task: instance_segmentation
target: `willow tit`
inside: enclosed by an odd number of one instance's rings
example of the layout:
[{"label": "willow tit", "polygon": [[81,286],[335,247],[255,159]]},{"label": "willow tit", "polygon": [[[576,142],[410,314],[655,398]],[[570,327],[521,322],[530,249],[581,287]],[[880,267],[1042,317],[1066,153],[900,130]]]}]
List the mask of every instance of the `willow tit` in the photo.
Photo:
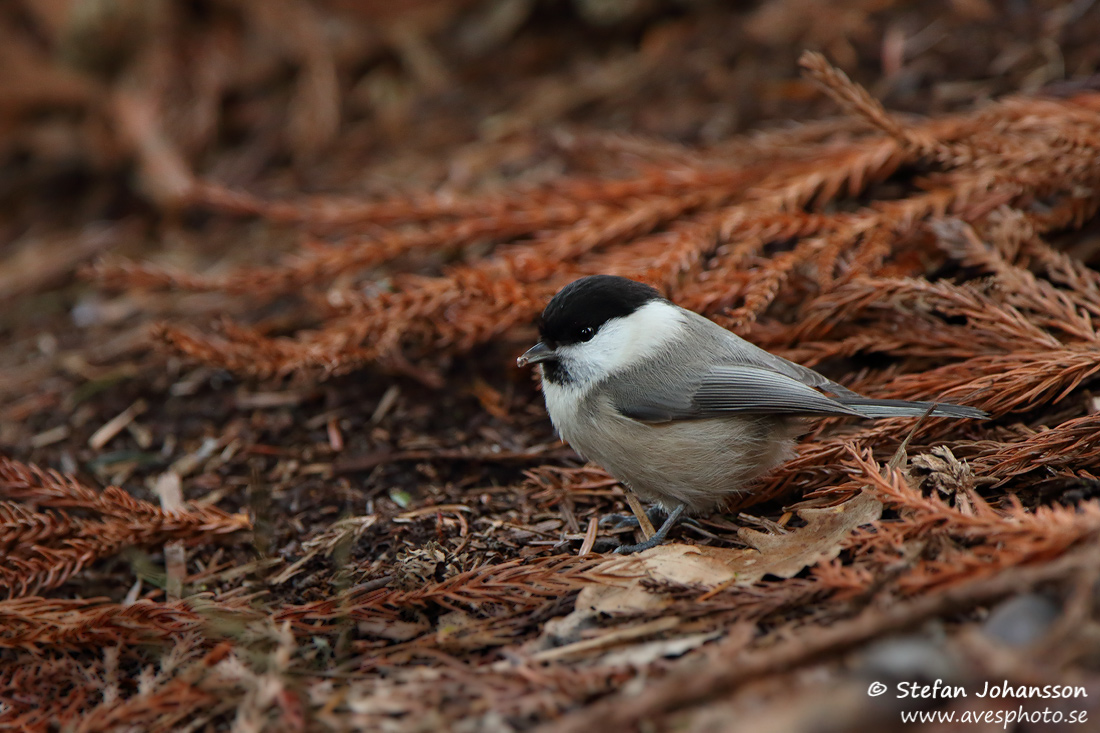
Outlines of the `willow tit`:
[{"label": "willow tit", "polygon": [[598,274],[576,280],[559,291],[547,305],[538,322],[540,341],[518,359],[518,365],[539,364],[546,407],[557,433],[585,458],[595,461],[644,500],[657,504],[668,517],[648,541],[618,548],[618,553],[629,554],[658,545],[684,512],[701,513],[713,510],[731,495],[748,490],[754,480],[790,457],[804,416],[844,416],[882,418],[924,415],[959,418],[988,418],[984,411],[964,406],[866,398],[812,370],[762,350],[702,316],[675,305],[650,286],[621,277]]}]

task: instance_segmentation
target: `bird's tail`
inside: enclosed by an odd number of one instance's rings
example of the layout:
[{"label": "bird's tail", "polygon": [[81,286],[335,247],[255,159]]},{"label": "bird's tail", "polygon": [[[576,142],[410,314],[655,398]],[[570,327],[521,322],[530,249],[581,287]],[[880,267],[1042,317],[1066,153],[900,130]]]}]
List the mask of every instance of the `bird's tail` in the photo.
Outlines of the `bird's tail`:
[{"label": "bird's tail", "polygon": [[975,408],[947,403],[878,399],[842,396],[833,399],[854,409],[866,418],[883,418],[920,416],[926,413],[933,417],[970,418],[989,418],[989,413]]}]

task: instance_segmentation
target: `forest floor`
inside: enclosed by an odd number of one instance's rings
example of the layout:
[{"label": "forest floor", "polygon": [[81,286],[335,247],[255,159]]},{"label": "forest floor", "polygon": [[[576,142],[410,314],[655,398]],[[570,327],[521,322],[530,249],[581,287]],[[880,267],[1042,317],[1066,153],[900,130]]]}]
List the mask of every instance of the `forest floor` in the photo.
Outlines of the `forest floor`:
[{"label": "forest floor", "polygon": [[[682,0],[415,0],[405,3],[289,0],[19,1],[0,9],[0,730],[594,731],[1086,730],[1100,715],[1100,167],[1100,5],[1088,2],[785,0],[751,5]],[[870,396],[959,402],[989,411],[990,420],[820,420],[808,425],[796,456],[723,512],[677,528],[667,544],[632,558],[611,554],[632,532],[599,528],[599,517],[627,510],[623,487],[555,439],[533,375],[514,361],[535,339],[534,319],[561,285],[593,272],[633,276],[757,344]],[[906,724],[917,713],[944,715],[938,722]]]}]

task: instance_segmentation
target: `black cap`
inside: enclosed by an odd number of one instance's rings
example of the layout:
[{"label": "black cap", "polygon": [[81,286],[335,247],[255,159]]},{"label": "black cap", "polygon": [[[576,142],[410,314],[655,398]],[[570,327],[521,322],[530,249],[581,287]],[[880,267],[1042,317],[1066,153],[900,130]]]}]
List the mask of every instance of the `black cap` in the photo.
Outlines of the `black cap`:
[{"label": "black cap", "polygon": [[544,309],[538,324],[541,340],[549,346],[555,347],[589,340],[607,320],[628,315],[652,300],[663,300],[663,296],[654,287],[622,277],[609,275],[594,275],[579,279],[562,288]]}]

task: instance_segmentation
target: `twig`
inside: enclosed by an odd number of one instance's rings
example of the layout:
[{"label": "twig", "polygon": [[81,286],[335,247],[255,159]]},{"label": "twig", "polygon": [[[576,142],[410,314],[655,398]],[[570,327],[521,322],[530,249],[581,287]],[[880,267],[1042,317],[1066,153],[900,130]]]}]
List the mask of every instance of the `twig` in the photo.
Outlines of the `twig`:
[{"label": "twig", "polygon": [[582,557],[587,555],[592,552],[598,533],[598,520],[593,516],[589,521],[581,547],[577,555]]},{"label": "twig", "polygon": [[122,412],[109,420],[93,433],[88,442],[89,447],[95,450],[100,450],[132,422],[136,417],[144,412],[148,406],[145,400],[139,399],[132,404]]},{"label": "twig", "polygon": [[628,504],[639,523],[639,528],[643,534],[643,538],[647,540],[655,534],[655,530],[646,513],[640,501],[633,492],[628,489],[625,493],[625,497]]}]

